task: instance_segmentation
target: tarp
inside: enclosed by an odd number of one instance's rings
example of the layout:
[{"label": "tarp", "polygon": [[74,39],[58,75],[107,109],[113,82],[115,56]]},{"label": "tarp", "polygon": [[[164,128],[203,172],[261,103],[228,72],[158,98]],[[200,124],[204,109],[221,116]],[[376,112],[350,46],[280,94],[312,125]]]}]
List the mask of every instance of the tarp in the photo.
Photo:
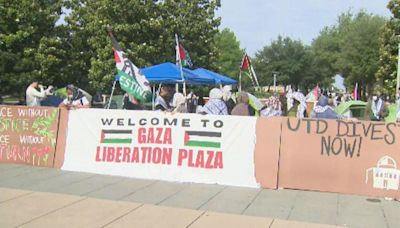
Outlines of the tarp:
[{"label": "tarp", "polygon": [[216,85],[217,84],[231,85],[239,83],[237,81],[232,79],[228,77],[212,71],[203,68],[199,68],[195,70],[192,71],[201,76],[205,76],[212,77],[214,80]]},{"label": "tarp", "polygon": [[[141,71],[146,77],[148,81],[158,83],[164,83],[168,84],[183,83],[179,66],[169,62],[160,64],[140,69]],[[209,76],[201,76],[186,68],[183,68],[183,76],[187,84],[200,85],[211,85],[215,84],[213,78]]]}]

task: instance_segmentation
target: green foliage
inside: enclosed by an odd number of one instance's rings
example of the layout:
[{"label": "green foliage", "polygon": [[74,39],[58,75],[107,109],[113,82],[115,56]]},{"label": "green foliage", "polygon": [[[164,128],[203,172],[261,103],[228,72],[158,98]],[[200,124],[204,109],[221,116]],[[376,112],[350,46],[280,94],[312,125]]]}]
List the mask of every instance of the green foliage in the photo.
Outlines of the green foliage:
[{"label": "green foliage", "polygon": [[351,13],[343,14],[340,18],[340,22],[338,26],[340,39],[339,42],[340,53],[336,62],[336,67],[339,73],[345,77],[345,81],[348,87],[352,87],[357,82],[362,85],[367,87],[367,91],[371,92],[376,82],[375,75],[378,70],[379,50],[379,36],[381,32],[381,29],[385,22],[385,21],[382,17],[371,15],[362,11],[353,16]]},{"label": "green foliage", "polygon": [[392,12],[392,16],[389,21],[386,22],[384,27],[382,30],[380,38],[379,63],[379,69],[376,75],[377,79],[382,83],[385,89],[384,91],[388,94],[395,94],[396,88],[397,68],[398,52],[398,48],[400,41],[400,39],[396,36],[400,34],[400,0],[391,0],[388,4],[388,9]]},{"label": "green foliage", "polygon": [[298,87],[309,88],[317,83],[311,68],[313,60],[313,56],[309,47],[305,45],[300,41],[294,40],[288,37],[284,38],[280,36],[269,45],[265,46],[262,50],[256,53],[256,58],[254,62],[260,84],[266,86],[273,86],[273,76],[275,72],[277,75],[277,84],[286,85],[292,85]]},{"label": "green foliage", "polygon": [[58,68],[63,60],[63,53],[58,50],[60,42],[57,36],[57,28],[55,24],[61,13],[62,0],[33,1],[29,0],[20,0],[16,1],[0,0],[0,85],[0,94],[19,93],[24,92],[26,87],[34,80],[39,80],[45,83],[52,83],[57,80]]},{"label": "green foliage", "polygon": [[38,117],[33,123],[31,128],[35,133],[36,134],[45,138],[54,146],[56,142],[55,136],[55,132],[51,129],[54,122],[58,117],[58,109],[53,109],[52,113],[47,117]]},{"label": "green foliage", "polygon": [[167,0],[163,1],[133,1],[125,0],[117,1],[107,0],[91,1],[69,0],[68,5],[73,12],[66,19],[69,29],[73,35],[71,39],[73,53],[78,57],[73,60],[73,65],[82,66],[81,71],[88,79],[89,91],[99,90],[110,91],[115,72],[115,63],[113,57],[111,42],[106,32],[107,27],[111,26],[113,33],[128,56],[138,67],[148,66],[168,61],[175,62],[175,32],[180,36],[182,45],[188,50],[195,67],[216,68],[213,64],[216,56],[216,49],[212,38],[217,33],[220,19],[215,17],[215,11],[219,5],[219,1],[190,0],[178,1]]},{"label": "green foliage", "polygon": [[371,91],[376,82],[375,74],[378,70],[379,50],[379,36],[381,29],[385,22],[384,18],[361,11],[353,15],[350,11],[339,16],[337,25],[326,27],[321,31],[319,36],[312,42],[312,48],[315,55],[315,63],[317,66],[317,74],[322,75],[327,75],[332,76],[336,74],[340,74],[344,77],[347,88],[352,89],[357,82],[363,89],[364,95],[367,89]]},{"label": "green foliage", "polygon": [[227,28],[226,28],[215,35],[215,43],[219,53],[218,57],[216,61],[216,64],[218,68],[217,70],[221,73],[237,80],[238,80],[239,74],[239,70],[241,59],[243,56],[243,51],[240,47],[240,43],[233,32]]}]

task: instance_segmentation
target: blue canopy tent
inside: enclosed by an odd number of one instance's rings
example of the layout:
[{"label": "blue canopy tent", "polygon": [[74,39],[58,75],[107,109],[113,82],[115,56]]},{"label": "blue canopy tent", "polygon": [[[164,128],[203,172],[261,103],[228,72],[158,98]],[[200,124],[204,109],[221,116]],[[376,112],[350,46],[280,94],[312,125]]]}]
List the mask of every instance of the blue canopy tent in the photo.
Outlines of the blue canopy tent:
[{"label": "blue canopy tent", "polygon": [[192,71],[194,72],[198,75],[204,77],[212,77],[214,80],[215,84],[233,85],[238,83],[237,81],[232,79],[228,77],[212,71],[203,68],[199,68],[195,70]]},{"label": "blue canopy tent", "polygon": [[[169,62],[160,64],[140,69],[141,71],[146,77],[148,81],[156,83],[174,84],[179,83],[183,83],[179,66]],[[210,76],[203,75],[199,75],[192,71],[186,68],[182,68],[184,80],[186,84],[199,85],[210,85],[215,84],[214,78]]]}]

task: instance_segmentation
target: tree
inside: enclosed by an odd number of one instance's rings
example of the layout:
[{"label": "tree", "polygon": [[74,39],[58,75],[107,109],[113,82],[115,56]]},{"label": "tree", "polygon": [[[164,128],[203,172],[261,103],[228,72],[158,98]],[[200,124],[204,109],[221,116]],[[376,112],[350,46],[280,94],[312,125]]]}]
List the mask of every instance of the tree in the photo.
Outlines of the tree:
[{"label": "tree", "polygon": [[330,78],[336,74],[340,74],[344,77],[347,88],[352,89],[357,82],[363,91],[364,99],[367,91],[371,92],[376,83],[376,79],[375,75],[378,70],[379,48],[379,35],[382,27],[385,22],[384,18],[361,11],[354,15],[350,12],[346,12],[339,16],[337,25],[326,27],[321,31],[319,36],[312,42],[312,47],[315,57],[315,68],[317,75],[325,75]]},{"label": "tree", "polygon": [[257,70],[259,80],[261,85],[266,85],[271,86],[273,83],[273,74],[277,72],[277,82],[284,85],[292,85],[296,87],[308,87],[310,82],[309,78],[312,77],[309,70],[312,59],[312,54],[309,48],[300,41],[293,40],[288,37],[284,38],[280,36],[269,45],[265,46],[262,50],[257,52],[254,63]]},{"label": "tree", "polygon": [[391,0],[388,4],[388,9],[392,12],[392,16],[390,20],[386,22],[382,31],[380,38],[379,61],[379,68],[376,74],[377,79],[383,84],[384,89],[387,94],[395,94],[396,88],[397,68],[398,50],[398,46],[400,39],[396,36],[400,34],[400,0]]},{"label": "tree", "polygon": [[215,35],[215,44],[218,50],[219,54],[216,61],[218,72],[231,77],[235,79],[238,79],[240,63],[243,56],[243,51],[240,47],[240,43],[233,32],[227,28],[226,28]]},{"label": "tree", "polygon": [[336,67],[339,73],[344,76],[347,87],[353,87],[357,83],[363,87],[363,94],[365,98],[365,92],[371,93],[373,90],[376,83],[376,79],[375,75],[378,70],[379,52],[379,36],[381,32],[381,29],[385,22],[384,18],[361,11],[357,14],[353,16],[351,13],[347,13],[340,16],[339,20],[338,31],[340,37],[339,42],[340,53],[339,54],[336,63]]},{"label": "tree", "polygon": [[204,67],[215,68],[214,63],[216,51],[212,37],[216,34],[220,19],[215,17],[215,11],[219,6],[219,1],[190,0],[180,1],[167,0],[163,1],[137,1],[123,0],[119,1],[105,0],[94,1],[70,0],[66,5],[71,9],[71,13],[66,19],[71,35],[72,52],[75,56],[71,61],[73,66],[81,66],[82,77],[87,79],[91,91],[98,90],[109,91],[115,74],[115,68],[111,44],[106,32],[107,28],[111,26],[114,34],[129,58],[140,67],[161,63],[166,61],[175,62],[175,32],[180,36],[181,42],[188,51],[193,62],[196,67]]},{"label": "tree", "polygon": [[27,0],[13,1],[0,0],[0,76],[0,93],[5,94],[16,93],[23,94],[25,89],[31,81],[38,80],[43,83],[48,84],[54,83],[57,79],[58,68],[61,67],[64,53],[60,49],[61,42],[58,36],[58,29],[56,25],[61,13],[62,0],[33,1]]}]

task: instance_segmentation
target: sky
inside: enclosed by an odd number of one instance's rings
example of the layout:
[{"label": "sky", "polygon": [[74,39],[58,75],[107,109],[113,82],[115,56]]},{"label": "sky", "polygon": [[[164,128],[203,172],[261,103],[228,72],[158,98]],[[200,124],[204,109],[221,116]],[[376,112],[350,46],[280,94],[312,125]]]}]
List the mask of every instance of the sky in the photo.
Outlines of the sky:
[{"label": "sky", "polygon": [[312,40],[317,37],[322,28],[336,24],[339,15],[350,10],[353,12],[357,12],[362,9],[368,12],[390,18],[390,12],[386,7],[389,0],[221,0],[221,7],[216,14],[222,18],[221,29],[228,28],[233,31],[240,42],[242,48],[245,48],[249,55],[254,56],[255,53],[280,35],[303,41],[306,44],[311,44]]}]

